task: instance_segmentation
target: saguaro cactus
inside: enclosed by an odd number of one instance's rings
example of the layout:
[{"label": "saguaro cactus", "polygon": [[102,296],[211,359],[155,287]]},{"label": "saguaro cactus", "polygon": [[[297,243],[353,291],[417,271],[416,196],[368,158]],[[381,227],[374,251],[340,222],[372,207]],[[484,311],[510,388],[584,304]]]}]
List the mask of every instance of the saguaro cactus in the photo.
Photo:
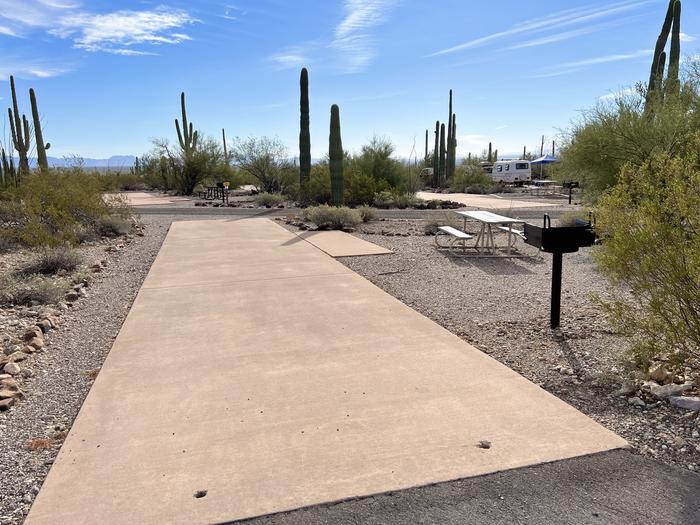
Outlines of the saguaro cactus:
[{"label": "saguaro cactus", "polygon": [[492,144],[493,143],[489,142],[487,160],[489,162],[493,162],[492,155]]},{"label": "saguaro cactus", "polygon": [[445,175],[448,180],[451,176],[451,170],[452,160],[451,156],[452,152],[452,132],[453,124],[452,126],[453,118],[453,93],[451,88],[449,91],[449,108],[447,126],[446,149],[446,162]]},{"label": "saguaro cactus", "polygon": [[228,167],[229,163],[227,144],[225,132],[225,128],[222,128],[222,138],[223,148],[224,162]]},{"label": "saguaro cactus", "polygon": [[673,10],[673,27],[672,31],[670,53],[668,57],[669,61],[668,74],[668,78],[666,88],[666,95],[677,95],[680,91],[680,82],[679,78],[681,49],[680,42],[681,2],[676,0]]},{"label": "saguaro cactus", "polygon": [[343,203],[343,151],[341,135],[339,107],[334,104],[331,108],[329,144],[329,166],[331,182],[331,192],[332,204],[338,206]]},{"label": "saguaro cactus", "polygon": [[439,182],[439,144],[440,126],[440,122],[436,120],[435,131],[434,149],[433,156],[433,186],[438,188]]},{"label": "saguaro cactus", "polygon": [[37,162],[40,169],[44,170],[48,170],[48,160],[46,152],[50,147],[50,143],[44,143],[41,123],[35,94],[34,90],[31,87],[29,91],[35,137],[37,156]]},{"label": "saguaro cactus", "polygon": [[310,177],[311,167],[311,150],[310,127],[310,110],[309,101],[308,72],[306,68],[302,68],[300,78],[300,121],[299,150],[300,184],[303,188]]},{"label": "saguaro cactus", "polygon": [[662,54],[666,46],[673,22],[674,16],[674,5],[677,0],[670,0],[667,11],[661,31],[656,43],[651,69],[647,92],[647,105],[651,100],[653,94],[656,90],[659,67],[659,62]]},{"label": "saguaro cactus", "polygon": [[457,146],[456,131],[456,114],[452,113],[451,132],[451,138],[449,150],[450,150],[449,159],[449,168],[450,178],[454,176],[456,168],[456,150]]},{"label": "saguaro cactus", "polygon": [[19,161],[19,174],[23,175],[29,172],[29,168],[28,153],[30,149],[30,131],[29,123],[25,115],[20,116],[17,99],[15,85],[13,76],[10,76],[10,80],[12,100],[12,108],[8,108],[8,113],[11,131],[12,142],[15,149],[18,153]]},{"label": "saguaro cactus", "polygon": [[176,129],[179,143],[184,153],[188,158],[196,150],[198,141],[198,132],[193,130],[193,124],[187,120],[185,97],[185,93],[183,91],[181,95],[182,131],[177,117],[175,120]]},{"label": "saguaro cactus", "polygon": [[446,135],[445,137],[446,130],[445,125],[443,122],[440,127],[440,159],[439,176],[438,181],[440,185],[445,181],[446,171],[447,152],[446,147]]},{"label": "saguaro cactus", "polygon": [[429,155],[428,156],[429,137],[429,132],[427,128],[425,131],[425,147],[424,162],[427,166]]}]

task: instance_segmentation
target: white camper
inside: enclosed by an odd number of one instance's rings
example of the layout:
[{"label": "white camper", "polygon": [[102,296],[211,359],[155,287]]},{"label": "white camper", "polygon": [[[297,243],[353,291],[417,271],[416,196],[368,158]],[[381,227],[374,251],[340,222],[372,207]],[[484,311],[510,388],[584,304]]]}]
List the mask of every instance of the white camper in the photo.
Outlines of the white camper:
[{"label": "white camper", "polygon": [[521,185],[526,182],[530,182],[532,177],[531,172],[531,166],[529,161],[525,160],[505,160],[501,161],[496,161],[493,165],[490,175],[493,181],[508,184]]}]

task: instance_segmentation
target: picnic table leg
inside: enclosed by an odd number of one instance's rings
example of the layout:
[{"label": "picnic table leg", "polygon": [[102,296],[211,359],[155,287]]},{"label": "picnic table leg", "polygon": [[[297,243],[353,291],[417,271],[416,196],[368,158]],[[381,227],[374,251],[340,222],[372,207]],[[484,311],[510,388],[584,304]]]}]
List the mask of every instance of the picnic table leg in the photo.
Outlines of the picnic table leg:
[{"label": "picnic table leg", "polygon": [[511,252],[512,230],[513,226],[512,223],[507,225],[509,229],[508,230],[508,237],[507,244],[508,242],[507,250],[507,254],[510,258]]},{"label": "picnic table leg", "polygon": [[480,247],[483,247],[484,243],[485,231],[485,223],[481,223],[481,228],[478,235],[477,236],[475,244],[475,248],[476,248],[478,253],[482,252],[481,251]]},{"label": "picnic table leg", "polygon": [[493,233],[491,224],[488,224],[488,239],[490,243],[491,249],[491,255],[495,255],[496,252],[495,247],[495,242],[493,237]]}]

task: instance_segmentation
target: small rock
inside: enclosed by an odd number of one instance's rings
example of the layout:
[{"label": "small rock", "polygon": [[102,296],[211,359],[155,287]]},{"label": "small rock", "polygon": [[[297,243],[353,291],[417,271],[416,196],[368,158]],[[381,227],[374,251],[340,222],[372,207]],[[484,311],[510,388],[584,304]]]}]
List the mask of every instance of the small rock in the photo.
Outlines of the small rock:
[{"label": "small rock", "polygon": [[39,338],[43,339],[43,332],[39,326],[32,326],[27,329],[23,335],[23,341],[30,341],[35,338]]},{"label": "small rock", "polygon": [[637,386],[635,382],[630,380],[622,382],[619,389],[613,395],[620,397],[625,397],[635,393],[637,390]]},{"label": "small rock", "polygon": [[641,408],[646,407],[646,403],[640,398],[636,396],[628,398],[628,404],[636,407],[640,407]]},{"label": "small rock", "polygon": [[47,333],[51,330],[52,326],[51,322],[47,319],[45,319],[38,322],[37,325],[41,330],[43,333]]},{"label": "small rock", "polygon": [[4,350],[4,354],[8,356],[20,351],[21,347],[17,345],[13,345],[6,347]]},{"label": "small rock", "polygon": [[28,346],[29,346],[35,349],[39,349],[44,347],[45,345],[43,338],[34,338],[28,342]]},{"label": "small rock", "polygon": [[65,297],[66,301],[73,302],[73,301],[77,301],[80,297],[80,295],[75,291],[69,291],[66,295]]},{"label": "small rock", "polygon": [[27,359],[28,355],[22,352],[18,352],[10,356],[10,362],[19,362],[23,361]]},{"label": "small rock", "polygon": [[8,363],[3,367],[3,371],[6,373],[14,376],[20,373],[21,369],[16,363]]},{"label": "small rock", "polygon": [[700,411],[700,397],[691,397],[671,396],[668,401],[674,406],[688,410],[693,411]]},{"label": "small rock", "polygon": [[478,448],[486,449],[490,449],[491,447],[491,442],[486,440],[481,440],[483,441],[479,441],[479,442],[477,445]]},{"label": "small rock", "polygon": [[23,397],[23,393],[19,390],[2,389],[1,391],[0,389],[0,399],[17,398]]},{"label": "small rock", "polygon": [[0,411],[4,411],[9,410],[9,409],[14,403],[14,398],[10,398],[6,399],[0,400]]},{"label": "small rock", "polygon": [[685,392],[690,390],[694,387],[692,384],[677,385],[673,383],[661,386],[652,381],[650,381],[643,384],[644,389],[649,391],[651,395],[657,399],[663,400],[673,396],[679,396]]},{"label": "small rock", "polygon": [[672,382],[674,377],[673,373],[668,370],[666,363],[654,363],[649,369],[649,376],[652,380],[656,381],[661,384],[666,384]]}]

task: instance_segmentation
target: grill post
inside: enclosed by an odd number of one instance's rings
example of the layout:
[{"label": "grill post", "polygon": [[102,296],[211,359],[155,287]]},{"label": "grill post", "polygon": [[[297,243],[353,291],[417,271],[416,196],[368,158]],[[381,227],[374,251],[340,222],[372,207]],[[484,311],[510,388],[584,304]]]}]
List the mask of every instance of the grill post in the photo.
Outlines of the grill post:
[{"label": "grill post", "polygon": [[563,254],[560,252],[554,252],[553,255],[552,281],[551,298],[550,323],[551,328],[556,330],[560,325],[560,314],[561,294],[562,270]]}]

